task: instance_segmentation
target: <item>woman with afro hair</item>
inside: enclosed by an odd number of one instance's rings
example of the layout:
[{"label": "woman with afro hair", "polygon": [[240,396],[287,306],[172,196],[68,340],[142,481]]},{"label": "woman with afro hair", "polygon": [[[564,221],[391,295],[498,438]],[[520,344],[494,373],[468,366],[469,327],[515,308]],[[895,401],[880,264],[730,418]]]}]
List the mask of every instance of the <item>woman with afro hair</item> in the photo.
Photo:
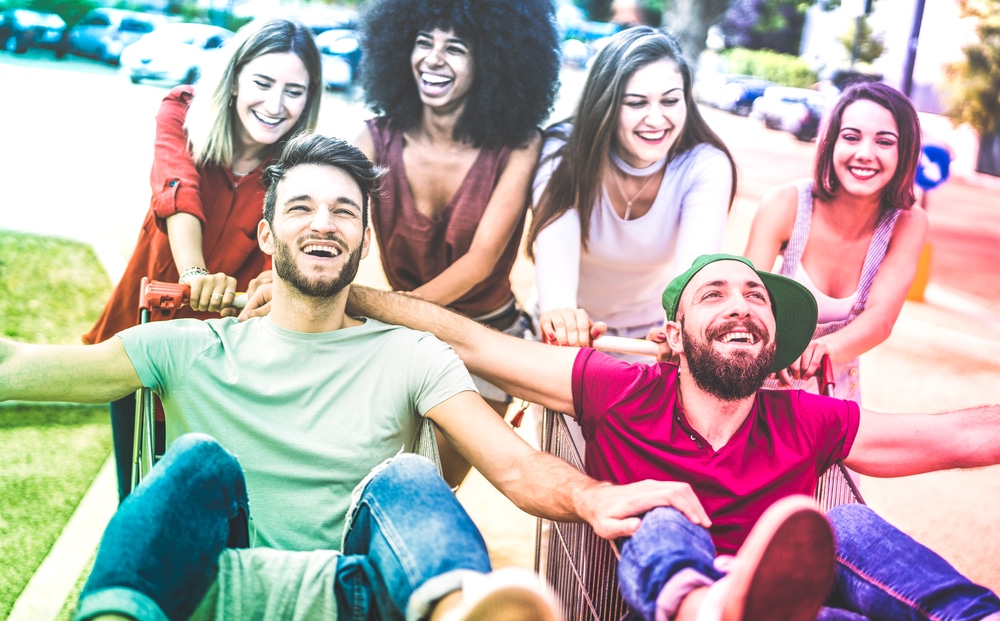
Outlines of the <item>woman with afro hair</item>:
[{"label": "woman with afro hair", "polygon": [[[380,116],[369,120],[355,142],[375,162],[389,169],[379,195],[372,199],[372,218],[384,271],[392,288],[446,306],[502,331],[523,336],[530,325],[511,291],[510,273],[517,254],[528,207],[531,178],[541,150],[540,126],[550,112],[558,85],[559,53],[550,0],[499,2],[492,0],[373,0],[361,16],[362,65],[361,76],[367,105]],[[482,395],[503,416],[511,397],[476,377]]]}]

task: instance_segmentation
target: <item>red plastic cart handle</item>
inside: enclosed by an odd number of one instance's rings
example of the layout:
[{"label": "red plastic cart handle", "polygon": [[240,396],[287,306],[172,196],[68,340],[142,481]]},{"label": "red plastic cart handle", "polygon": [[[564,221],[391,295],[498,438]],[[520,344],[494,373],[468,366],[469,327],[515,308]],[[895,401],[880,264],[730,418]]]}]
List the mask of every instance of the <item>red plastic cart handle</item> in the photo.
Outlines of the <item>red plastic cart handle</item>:
[{"label": "red plastic cart handle", "polygon": [[190,298],[190,290],[189,286],[176,283],[171,283],[153,280],[143,277],[141,281],[139,303],[139,310],[148,310],[156,308],[163,309],[178,309],[187,304]]},{"label": "red plastic cart handle", "polygon": [[[139,300],[139,310],[164,309],[171,310],[178,309],[188,304],[190,300],[190,288],[187,284],[173,283],[153,280],[143,277],[141,281]],[[247,298],[245,293],[238,293],[233,302],[234,307],[241,308],[246,305]]]}]

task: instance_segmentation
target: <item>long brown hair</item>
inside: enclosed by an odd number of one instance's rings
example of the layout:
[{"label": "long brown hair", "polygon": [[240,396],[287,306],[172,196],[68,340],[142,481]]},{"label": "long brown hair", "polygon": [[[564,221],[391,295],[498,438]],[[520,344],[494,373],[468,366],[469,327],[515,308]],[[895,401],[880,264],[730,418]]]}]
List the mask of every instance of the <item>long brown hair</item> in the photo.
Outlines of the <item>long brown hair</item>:
[{"label": "long brown hair", "polygon": [[528,255],[533,256],[532,247],[539,233],[573,206],[577,208],[581,223],[581,245],[587,248],[591,216],[600,189],[602,171],[607,164],[627,82],[638,70],[654,62],[665,59],[675,63],[683,78],[687,119],[679,137],[668,152],[668,161],[702,143],[707,143],[719,149],[728,157],[732,171],[731,207],[736,191],[736,167],[729,150],[700,114],[692,95],[693,73],[674,37],[665,31],[647,26],[637,26],[615,34],[597,56],[581,93],[568,135],[563,124],[557,124],[545,130],[545,138],[561,137],[566,143],[552,154],[543,158],[539,166],[556,157],[562,157],[533,211],[532,223],[528,235]]}]

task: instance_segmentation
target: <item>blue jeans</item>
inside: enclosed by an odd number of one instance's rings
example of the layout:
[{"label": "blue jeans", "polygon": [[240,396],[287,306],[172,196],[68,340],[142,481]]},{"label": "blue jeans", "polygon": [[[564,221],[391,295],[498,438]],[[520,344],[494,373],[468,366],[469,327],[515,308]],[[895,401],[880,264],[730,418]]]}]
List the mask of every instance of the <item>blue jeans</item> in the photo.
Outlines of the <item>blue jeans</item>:
[{"label": "blue jeans", "polygon": [[[827,514],[836,535],[838,550],[835,586],[818,618],[825,621],[870,619],[892,621],[938,619],[953,621],[978,620],[1000,613],[1000,599],[987,589],[970,582],[939,556],[889,524],[864,505],[842,505]],[[638,617],[650,621],[654,620],[656,599],[668,579],[682,569],[691,568],[713,581],[723,576],[714,566],[715,548],[707,530],[692,523],[675,508],[658,508],[646,514],[639,529],[623,546],[618,572],[622,595]]]},{"label": "blue jeans", "polygon": [[[82,591],[76,619],[87,619],[102,613],[117,613],[155,621],[188,619],[214,582],[220,556],[227,547],[246,547],[247,491],[238,460],[210,437],[200,434],[188,434],[177,439],[139,487],[122,504],[106,530],[90,576]],[[438,599],[460,587],[462,575],[469,571],[484,573],[491,570],[484,540],[431,461],[404,453],[375,470],[358,493],[336,572],[336,600],[340,620],[403,619],[409,604],[412,616],[427,611]]]}]

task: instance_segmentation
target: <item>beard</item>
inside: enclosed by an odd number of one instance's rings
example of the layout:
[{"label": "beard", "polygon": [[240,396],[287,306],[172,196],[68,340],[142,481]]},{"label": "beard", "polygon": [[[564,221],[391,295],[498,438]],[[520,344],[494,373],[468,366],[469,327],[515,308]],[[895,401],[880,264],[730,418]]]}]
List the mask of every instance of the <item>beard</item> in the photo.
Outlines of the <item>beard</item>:
[{"label": "beard", "polygon": [[689,370],[693,379],[698,387],[710,394],[725,401],[737,401],[753,395],[762,385],[765,378],[771,373],[776,347],[774,341],[769,339],[767,331],[752,325],[735,324],[769,343],[756,354],[739,351],[727,357],[713,347],[714,336],[731,330],[735,327],[732,323],[721,326],[712,333],[708,341],[697,338],[686,330],[682,319],[681,324],[684,350]]},{"label": "beard", "polygon": [[273,261],[273,266],[276,273],[280,278],[298,292],[305,296],[317,298],[327,298],[335,296],[352,283],[358,272],[362,253],[360,245],[355,248],[346,250],[347,259],[338,274],[326,276],[308,277],[300,270],[294,258],[294,254],[287,243],[276,239]]}]

